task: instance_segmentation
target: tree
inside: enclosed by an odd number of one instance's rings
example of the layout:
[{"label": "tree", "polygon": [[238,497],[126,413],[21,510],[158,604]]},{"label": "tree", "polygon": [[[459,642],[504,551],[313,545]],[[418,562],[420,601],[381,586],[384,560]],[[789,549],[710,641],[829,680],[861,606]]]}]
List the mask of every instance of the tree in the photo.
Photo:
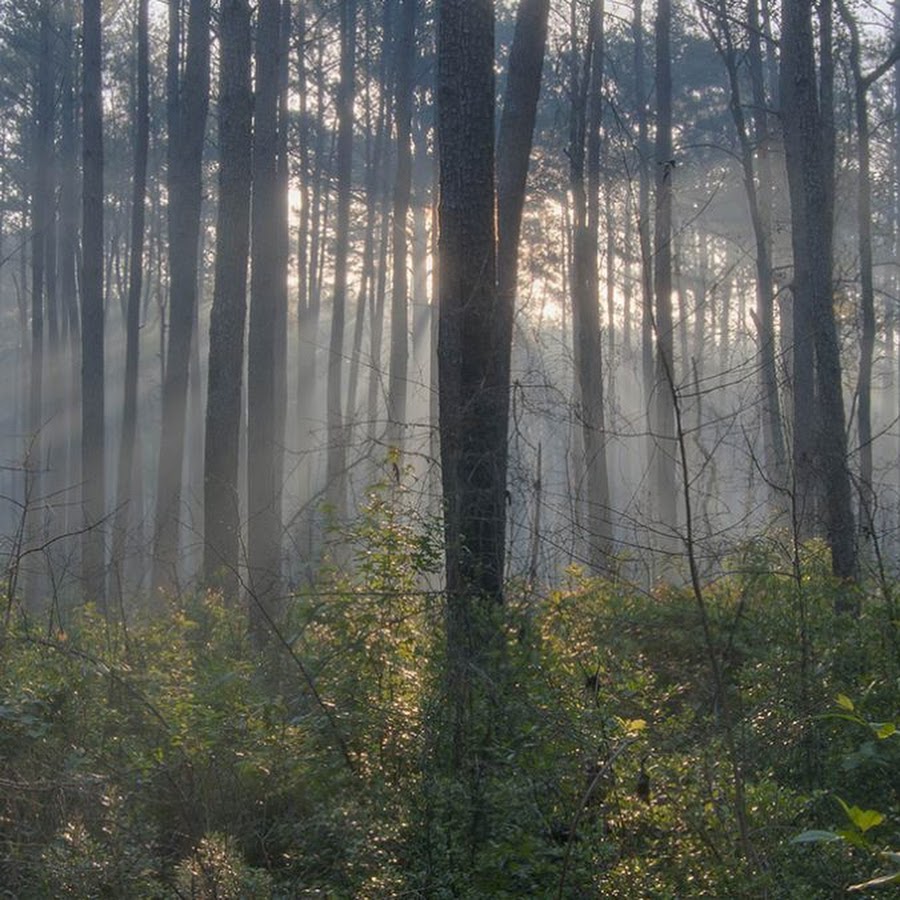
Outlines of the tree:
[{"label": "tree", "polygon": [[410,203],[412,176],[411,120],[414,83],[413,78],[413,65],[415,58],[415,33],[417,0],[401,0],[398,39],[395,48],[397,67],[395,87],[395,116],[397,140],[397,169],[393,201],[393,255],[391,309],[391,342],[388,399],[388,442],[402,449],[403,443],[402,430],[406,417],[409,348],[408,327],[409,292],[408,287],[407,217]]},{"label": "tree", "polygon": [[900,57],[900,43],[896,44],[893,53],[871,72],[863,74],[859,26],[843,0],[838,0],[838,7],[850,34],[850,62],[854,80],[854,105],[858,145],[857,221],[860,277],[860,292],[862,319],[858,385],[858,431],[860,454],[861,519],[868,532],[874,512],[873,477],[872,386],[872,372],[876,333],[874,272],[873,267],[871,147],[868,105],[868,93],[871,86],[891,68]]},{"label": "tree", "polygon": [[[65,450],[65,484],[81,485],[81,449],[78,445],[81,375],[81,331],[77,292],[77,257],[79,208],[78,171],[76,129],[76,74],[73,0],[65,0],[63,7],[60,101],[60,160],[59,274],[63,329],[63,335],[67,336],[70,360],[70,377],[66,381],[68,390],[64,392],[63,432],[67,438]],[[73,531],[82,526],[81,510],[72,511],[73,504],[67,504],[65,531]]]},{"label": "tree", "polygon": [[256,43],[253,150],[253,190],[251,228],[251,298],[248,349],[248,579],[251,630],[257,643],[263,642],[280,588],[281,568],[281,474],[276,463],[277,423],[276,347],[279,323],[279,281],[285,277],[279,239],[278,115],[281,45],[281,0],[261,0],[257,24]]},{"label": "tree", "polygon": [[219,204],[216,237],[216,271],[210,326],[204,474],[204,580],[208,585],[220,585],[226,599],[233,602],[237,598],[241,523],[238,482],[250,217],[252,93],[250,79],[251,44],[249,0],[223,0],[220,28],[221,51],[219,105]]},{"label": "tree", "polygon": [[654,390],[655,482],[659,521],[666,530],[677,525],[676,500],[676,476],[675,405],[674,326],[672,308],[672,188],[676,165],[672,141],[671,0],[658,0],[656,23],[656,90],[657,112],[655,152],[656,160],[656,207],[654,237],[654,272],[656,365]]},{"label": "tree", "polygon": [[[149,141],[149,67],[148,0],[137,0],[137,94],[135,112],[135,137],[129,277],[126,319],[126,350],[123,411],[119,457],[112,559],[114,564],[124,566],[123,554],[128,526],[134,479],[134,454],[138,412],[137,396],[141,298],[142,300],[145,215],[145,203]],[[117,588],[121,600],[121,577]]]},{"label": "tree", "polygon": [[767,475],[776,492],[783,490],[786,484],[786,455],[779,400],[775,346],[774,305],[775,286],[772,266],[771,205],[772,178],[768,150],[768,106],[764,84],[759,15],[757,0],[747,0],[749,34],[747,54],[752,90],[752,136],[746,120],[738,66],[739,54],[733,38],[726,4],[720,0],[715,7],[715,23],[707,22],[707,29],[725,65],[729,83],[729,105],[738,140],[743,181],[755,243],[757,313],[754,317],[758,330],[763,406],[763,425]]},{"label": "tree", "polygon": [[180,55],[181,39],[180,0],[170,0],[167,69],[168,181],[169,309],[169,334],[162,398],[162,416],[155,516],[153,585],[154,591],[176,587],[180,525],[181,486],[185,439],[185,423],[190,353],[197,300],[198,249],[202,192],[202,166],[204,135],[209,102],[210,0],[189,0],[188,13],[187,55],[182,76]]},{"label": "tree", "polygon": [[102,606],[105,602],[105,555],[103,521],[105,514],[104,341],[103,274],[103,228],[104,206],[103,169],[103,124],[101,84],[101,0],[83,0],[82,74],[83,84],[82,116],[83,123],[82,252],[81,306],[82,366],[82,503],[85,529],[82,545],[82,568],[85,596]]},{"label": "tree", "polygon": [[[30,359],[29,436],[26,495],[29,512],[29,529],[31,541],[38,538],[43,515],[41,508],[43,458],[44,400],[43,394],[45,343],[44,327],[45,299],[48,314],[53,302],[49,287],[49,266],[50,232],[54,226],[51,205],[52,190],[50,173],[53,138],[54,100],[54,81],[49,0],[41,0],[39,11],[39,41],[35,111],[36,121],[34,179],[32,193],[31,280],[31,355]],[[26,584],[27,602],[34,609],[41,580],[35,575]]]},{"label": "tree", "polygon": [[454,756],[461,763],[468,739],[466,720],[475,674],[484,664],[494,642],[488,629],[493,607],[503,600],[506,486],[508,380],[504,383],[503,349],[499,345],[504,321],[496,293],[494,146],[494,10],[490,0],[440,0],[437,10],[437,128],[440,174],[439,243],[438,247],[440,444],[444,506],[449,680],[453,706]]},{"label": "tree", "polygon": [[606,458],[603,399],[602,346],[599,316],[599,281],[598,262],[599,218],[600,132],[603,96],[602,88],[604,43],[602,3],[592,3],[583,62],[577,53],[576,6],[573,2],[571,9],[573,54],[572,65],[570,144],[569,149],[571,194],[573,199],[573,253],[571,287],[572,291],[574,355],[587,489],[585,524],[591,569],[598,573],[607,569],[611,540],[609,521],[609,487]]},{"label": "tree", "polygon": [[782,0],[781,114],[792,212],[793,284],[793,381],[795,502],[801,522],[811,524],[816,493],[824,497],[826,529],[835,576],[852,580],[857,574],[857,551],[846,450],[845,415],[842,392],[841,362],[832,298],[831,201],[828,140],[823,138],[830,115],[820,112],[813,47],[810,0]]},{"label": "tree", "polygon": [[346,503],[346,440],[342,411],[342,376],[350,236],[350,220],[355,82],[356,16],[357,0],[340,0],[340,79],[338,88],[337,183],[337,214],[334,256],[334,283],[331,332],[329,348],[327,386],[327,473],[328,499],[338,519],[344,518]]}]

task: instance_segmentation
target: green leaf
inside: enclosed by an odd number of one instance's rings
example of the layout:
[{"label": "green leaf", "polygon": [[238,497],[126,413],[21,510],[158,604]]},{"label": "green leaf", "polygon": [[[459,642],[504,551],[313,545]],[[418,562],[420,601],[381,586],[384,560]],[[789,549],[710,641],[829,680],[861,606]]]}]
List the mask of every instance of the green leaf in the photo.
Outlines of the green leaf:
[{"label": "green leaf", "polygon": [[841,693],[836,696],[836,701],[838,705],[849,712],[853,712],[855,708],[853,701],[844,694]]},{"label": "green leaf", "polygon": [[831,831],[819,830],[807,830],[796,836],[791,839],[791,843],[824,842],[832,842],[841,839],[841,836]]},{"label": "green leaf", "polygon": [[886,722],[882,723],[872,723],[873,730],[879,739],[885,739],[897,733],[897,725],[893,722]]},{"label": "green leaf", "polygon": [[875,810],[863,810],[856,806],[845,810],[848,816],[855,826],[863,833],[880,824],[884,821],[885,815]]}]

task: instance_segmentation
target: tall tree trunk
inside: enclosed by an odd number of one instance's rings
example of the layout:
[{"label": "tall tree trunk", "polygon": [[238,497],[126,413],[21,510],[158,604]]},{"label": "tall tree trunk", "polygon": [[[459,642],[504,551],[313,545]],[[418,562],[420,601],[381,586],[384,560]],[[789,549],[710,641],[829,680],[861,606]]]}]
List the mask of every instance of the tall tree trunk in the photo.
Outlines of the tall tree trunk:
[{"label": "tall tree trunk", "polygon": [[397,43],[395,47],[395,58],[397,62],[395,89],[395,116],[397,140],[397,165],[393,199],[393,237],[391,315],[391,341],[387,411],[389,444],[402,450],[404,441],[403,430],[406,420],[409,349],[409,312],[407,219],[410,202],[412,175],[411,121],[414,84],[413,79],[413,65],[415,58],[415,31],[418,0],[401,0]]},{"label": "tall tree trunk", "polygon": [[[727,10],[723,1],[717,5],[715,31],[710,24],[707,29],[724,61],[729,81],[730,109],[738,138],[743,179],[755,241],[757,313],[754,317],[757,326],[760,351],[760,370],[763,401],[763,430],[767,476],[773,488],[773,500],[778,504],[781,490],[786,484],[786,459],[778,393],[775,347],[774,306],[774,283],[771,258],[771,239],[769,210],[771,183],[767,147],[768,129],[759,32],[759,17],[756,0],[748,0],[748,20],[751,26],[750,45],[748,52],[754,107],[754,133],[752,141],[745,117],[738,70],[738,53],[733,42]],[[756,146],[757,165],[754,158],[754,142]]]},{"label": "tall tree trunk", "polygon": [[[390,118],[389,113],[390,69],[389,64],[393,55],[393,2],[383,3],[381,30],[381,50],[376,83],[380,86],[378,92],[378,103],[374,126],[372,122],[371,79],[366,81],[365,98],[366,165],[365,184],[366,210],[360,280],[358,288],[347,395],[347,446],[353,446],[353,431],[358,408],[357,399],[366,308],[369,310],[371,342],[377,339],[380,350],[382,322],[374,323],[375,310],[376,272],[379,285],[384,280],[383,266],[387,221],[383,219],[379,261],[376,267],[376,227],[379,211],[385,215],[383,199],[387,191],[387,178],[388,163],[385,157]],[[372,3],[365,6],[366,34],[366,66],[371,67]],[[370,384],[380,384],[381,370],[372,363],[370,367]],[[369,438],[373,439],[376,433],[375,412],[369,415]]]},{"label": "tall tree trunk", "polygon": [[489,663],[489,652],[496,647],[490,628],[491,606],[502,601],[505,545],[508,379],[503,380],[507,349],[501,346],[505,317],[497,303],[494,182],[494,9],[491,0],[440,0],[437,9],[437,120],[440,174],[439,241],[439,347],[440,435],[444,505],[449,681],[453,710],[453,755],[456,763],[472,763],[466,748],[471,746],[467,715],[472,699],[474,673]]},{"label": "tall tree trunk", "polygon": [[888,58],[872,72],[864,74],[862,69],[860,35],[856,20],[842,0],[838,0],[838,8],[851,36],[850,61],[854,79],[855,111],[858,145],[858,184],[857,217],[862,319],[858,384],[858,432],[860,452],[860,481],[863,533],[868,533],[874,513],[873,475],[873,441],[871,400],[873,361],[876,337],[875,294],[873,271],[871,155],[868,107],[868,91],[872,84],[889,70],[900,56],[900,43]]},{"label": "tall tree trunk", "polygon": [[672,184],[675,174],[675,163],[672,138],[671,21],[672,15],[671,0],[659,0],[656,21],[656,83],[657,117],[655,154],[656,158],[656,207],[654,241],[654,272],[656,359],[654,428],[656,441],[655,479],[659,521],[666,530],[677,526],[676,498],[676,445],[674,403],[677,386],[675,378],[672,301]]},{"label": "tall tree trunk", "polygon": [[[75,115],[75,86],[76,74],[73,0],[65,0],[62,37],[61,132],[60,151],[61,186],[60,195],[60,238],[59,255],[60,289],[65,326],[64,331],[68,335],[69,371],[68,388],[63,398],[63,429],[67,439],[65,477],[66,486],[70,489],[81,483],[79,432],[81,357],[81,334],[76,279],[79,205],[77,177],[78,172]],[[66,504],[66,518],[64,527],[67,532],[75,532],[82,524],[80,512],[73,512],[73,504]]]},{"label": "tall tree trunk", "polygon": [[[599,217],[600,133],[602,106],[603,33],[603,3],[592,3],[582,71],[579,56],[573,53],[571,93],[573,100],[569,155],[573,216],[573,241],[572,292],[575,374],[582,432],[580,469],[587,483],[586,514],[583,519],[591,569],[598,573],[607,569],[611,538],[609,519],[609,487],[606,463],[602,368],[602,344],[599,316],[599,281],[598,258]],[[571,4],[572,47],[577,47],[576,6]]]},{"label": "tall tree trunk", "polygon": [[[320,302],[319,245],[324,232],[322,204],[323,173],[325,153],[324,94],[322,55],[323,38],[319,33],[316,37],[318,48],[316,63],[312,70],[316,73],[315,112],[317,127],[313,161],[306,166],[311,184],[309,218],[308,276],[304,300],[304,306],[298,319],[299,341],[297,414],[300,433],[300,447],[304,450],[311,450],[311,434],[316,422],[317,381],[316,376],[319,329]],[[305,468],[309,480],[312,469],[311,461]],[[303,129],[301,129],[301,168],[303,155]],[[305,12],[305,0],[300,6]],[[306,143],[310,141],[307,131]]]},{"label": "tall tree trunk", "polygon": [[104,606],[106,601],[105,582],[105,546],[103,520],[105,515],[104,384],[103,225],[104,200],[101,71],[101,0],[83,0],[83,100],[82,293],[82,503],[85,528],[82,547],[82,571],[86,598]]},{"label": "tall tree trunk", "polygon": [[[638,230],[640,254],[641,318],[641,369],[647,427],[646,463],[649,471],[655,452],[655,443],[653,439],[654,369],[653,258],[650,237],[651,218],[650,211],[650,181],[649,168],[650,152],[648,132],[647,90],[645,79],[645,61],[643,15],[643,0],[634,0],[634,11],[632,23],[634,50],[635,91],[637,100],[638,142]],[[653,492],[650,491],[647,501],[649,515],[653,514]]]},{"label": "tall tree trunk", "polygon": [[179,0],[170,0],[170,22],[167,81],[168,157],[169,333],[162,396],[162,417],[157,484],[157,503],[154,532],[153,593],[178,586],[182,475],[185,446],[185,425],[191,344],[197,299],[199,230],[202,198],[202,157],[209,98],[209,48],[210,0],[189,0],[187,55],[183,79],[179,75],[180,19]]},{"label": "tall tree trunk", "polygon": [[251,125],[253,100],[250,79],[251,44],[249,0],[223,0],[220,27],[221,54],[220,67],[219,116],[220,169],[214,293],[210,324],[207,406],[205,432],[204,515],[204,579],[207,585],[218,585],[229,603],[238,599],[241,521],[238,483],[249,237],[251,177]]},{"label": "tall tree trunk", "polygon": [[[32,196],[31,279],[31,339],[29,413],[28,420],[29,442],[26,471],[27,530],[29,543],[39,541],[43,523],[44,419],[44,328],[45,294],[49,305],[49,292],[45,291],[48,237],[51,221],[51,196],[50,165],[52,152],[54,95],[53,58],[51,54],[50,0],[41,0],[39,11],[39,51],[37,68],[35,157]],[[30,572],[25,584],[26,603],[32,610],[36,609],[42,588],[42,581],[37,572]]]},{"label": "tall tree trunk", "polygon": [[[852,580],[857,575],[857,552],[846,451],[845,413],[843,404],[840,354],[832,300],[831,272],[832,268],[828,149],[823,140],[823,117],[819,110],[812,33],[810,0],[783,0],[781,80],[782,119],[792,214],[792,239],[794,270],[794,462],[798,509],[807,518],[816,488],[826,499],[826,525],[835,576]],[[816,422],[819,426],[819,442],[812,439]]]},{"label": "tall tree trunk", "polygon": [[135,445],[138,405],[137,395],[141,301],[142,297],[145,217],[145,203],[149,141],[149,71],[148,0],[137,0],[137,93],[135,111],[134,175],[133,181],[129,281],[126,320],[126,349],[124,394],[113,539],[112,564],[119,567],[119,576],[116,582],[120,603],[125,564],[125,549],[134,481]]},{"label": "tall tree trunk", "polygon": [[279,179],[277,165],[281,0],[260,0],[256,44],[253,152],[253,192],[251,226],[251,295],[248,354],[248,559],[249,616],[252,636],[257,645],[264,643],[269,632],[269,619],[275,615],[281,579],[281,475],[276,470],[276,349],[281,269]]},{"label": "tall tree trunk", "polygon": [[[541,83],[548,28],[549,0],[520,0],[511,50],[497,145],[497,293],[503,328],[500,348],[504,351],[511,349],[514,312],[517,291],[519,246],[528,172]],[[507,375],[501,377],[509,378],[510,360],[508,356],[501,361]]]},{"label": "tall tree trunk", "polygon": [[327,387],[327,494],[330,506],[339,521],[346,515],[346,439],[342,413],[342,379],[348,267],[352,171],[352,158],[355,86],[356,0],[340,0],[341,51],[337,109],[338,119],[337,158],[337,212],[331,337],[329,347]]},{"label": "tall tree trunk", "polygon": [[306,47],[309,36],[307,25],[307,0],[301,0],[298,4],[296,28],[294,32],[296,44],[298,99],[298,121],[299,197],[300,203],[297,242],[297,312],[298,334],[297,427],[298,449],[304,450],[307,442],[304,415],[305,399],[312,390],[313,382],[305,378],[310,358],[314,359],[315,345],[309,338],[309,322],[311,309],[309,259],[309,245],[312,203],[310,146],[311,142],[306,57]]}]

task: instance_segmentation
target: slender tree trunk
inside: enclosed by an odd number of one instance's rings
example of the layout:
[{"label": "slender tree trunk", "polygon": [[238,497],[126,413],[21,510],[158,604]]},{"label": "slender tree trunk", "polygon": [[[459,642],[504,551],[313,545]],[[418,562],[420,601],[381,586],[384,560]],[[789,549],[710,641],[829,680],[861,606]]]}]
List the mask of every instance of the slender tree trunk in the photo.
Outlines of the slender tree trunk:
[{"label": "slender tree trunk", "polygon": [[[374,323],[376,281],[375,234],[379,210],[384,214],[382,199],[386,191],[388,165],[385,159],[385,149],[388,139],[389,117],[388,113],[389,69],[394,38],[392,34],[394,2],[385,2],[383,6],[381,30],[382,40],[377,82],[380,86],[375,126],[371,121],[371,84],[367,82],[365,94],[366,170],[365,182],[366,214],[360,280],[358,291],[347,397],[347,444],[352,447],[355,422],[365,315],[368,306],[372,341],[377,331],[380,345],[382,323]],[[367,65],[371,65],[370,41],[368,37],[374,30],[371,23],[372,4],[366,4],[366,53]],[[376,432],[374,411],[369,417],[369,437],[374,438]],[[369,382],[379,382],[382,372],[373,365]],[[377,268],[379,282],[383,276],[383,256]],[[387,223],[382,220],[382,234]],[[380,245],[383,254],[384,243]]]},{"label": "slender tree trunk", "polygon": [[337,519],[344,519],[346,512],[346,460],[347,456],[346,437],[342,414],[342,379],[348,267],[352,171],[352,158],[355,86],[356,0],[340,0],[341,47],[340,76],[338,92],[337,185],[337,211],[332,318],[327,384],[327,492],[329,503]]},{"label": "slender tree trunk", "polygon": [[859,29],[855,19],[842,0],[838,0],[838,6],[851,38],[850,61],[854,79],[855,110],[858,144],[858,186],[857,215],[862,321],[858,384],[858,432],[860,452],[860,481],[863,533],[868,533],[874,511],[873,474],[873,441],[871,400],[873,361],[876,337],[875,294],[873,271],[871,155],[868,107],[868,91],[872,84],[889,70],[895,59],[900,57],[898,49],[881,65],[867,75],[863,75]]},{"label": "slender tree trunk", "polygon": [[671,0],[658,0],[656,25],[656,88],[657,110],[656,145],[656,205],[654,251],[654,289],[656,304],[655,325],[656,351],[655,406],[654,428],[656,440],[655,478],[659,520],[665,529],[673,529],[677,524],[675,487],[676,481],[676,448],[674,396],[677,386],[675,378],[672,302],[672,183],[675,176],[675,163],[672,139],[671,20]]},{"label": "slender tree trunk", "polygon": [[251,297],[248,350],[248,583],[251,634],[257,645],[264,644],[269,631],[268,619],[276,615],[281,576],[281,476],[276,470],[276,351],[281,253],[279,245],[279,178],[277,168],[280,32],[281,9],[280,0],[260,0],[256,44],[253,152],[253,193],[251,227]]},{"label": "slender tree trunk", "polygon": [[249,236],[251,177],[251,125],[253,100],[250,79],[251,43],[249,0],[223,0],[220,28],[219,144],[220,148],[219,203],[216,242],[215,282],[210,327],[205,447],[204,504],[204,579],[207,585],[218,585],[229,603],[238,598],[241,522],[238,484]]},{"label": "slender tree trunk", "polygon": [[[654,368],[653,258],[650,237],[651,220],[650,207],[650,179],[649,170],[650,150],[648,132],[647,90],[645,80],[645,62],[643,17],[643,0],[634,0],[634,11],[632,25],[634,52],[635,89],[637,101],[638,141],[638,229],[641,275],[641,368],[647,426],[646,462],[649,470],[655,455],[655,443],[653,439]],[[647,498],[648,513],[652,518],[654,503],[652,490]]]},{"label": "slender tree trunk", "polygon": [[[318,348],[321,283],[319,264],[319,249],[327,224],[327,217],[323,213],[323,172],[325,156],[324,97],[322,54],[323,40],[320,33],[317,37],[318,50],[316,64],[313,69],[316,73],[315,111],[317,127],[317,136],[314,147],[314,159],[310,176],[312,186],[310,203],[309,226],[308,279],[304,308],[299,319],[300,337],[298,368],[298,396],[297,411],[302,449],[309,450],[312,444],[311,433],[317,422],[317,380],[316,376]],[[311,476],[312,466],[311,461],[306,468],[307,478]]]},{"label": "slender tree trunk", "polygon": [[308,428],[305,419],[306,400],[313,389],[313,379],[306,377],[312,360],[314,367],[315,343],[309,332],[311,305],[310,288],[310,258],[309,247],[312,204],[310,146],[311,142],[306,57],[306,45],[310,35],[307,26],[307,0],[301,0],[298,4],[296,28],[294,33],[296,41],[298,99],[298,139],[300,204],[297,243],[297,312],[298,334],[297,426],[298,450],[306,449]]},{"label": "slender tree trunk", "polygon": [[[64,330],[68,335],[69,367],[68,388],[63,398],[64,410],[63,426],[67,441],[65,475],[66,487],[71,490],[81,483],[80,422],[81,333],[76,280],[79,203],[77,177],[78,173],[75,116],[75,82],[76,78],[73,0],[64,2],[64,18],[62,40],[61,129],[60,157],[61,179],[60,202],[60,239],[59,254],[60,288],[65,326]],[[73,512],[73,504],[67,502],[64,528],[68,532],[73,532],[82,525],[80,512]]]},{"label": "slender tree trunk", "polygon": [[[549,0],[520,0],[511,50],[497,145],[497,290],[503,329],[500,348],[511,350],[514,313],[517,291],[519,246],[528,172],[541,83],[548,28]],[[509,378],[510,361],[508,357],[500,361],[507,375],[501,377]]]},{"label": "slender tree trunk", "polygon": [[395,116],[397,140],[397,165],[393,201],[393,237],[391,315],[391,341],[387,411],[389,444],[402,450],[404,442],[403,429],[406,423],[407,391],[409,352],[409,309],[407,220],[410,202],[412,175],[411,120],[414,83],[413,78],[413,64],[415,57],[415,31],[418,0],[401,0],[397,43],[395,49],[397,64],[395,90]]},{"label": "slender tree trunk", "polygon": [[82,398],[82,502],[85,529],[82,547],[82,569],[85,597],[104,607],[106,599],[105,584],[105,548],[103,519],[105,515],[104,386],[103,225],[104,201],[101,72],[101,0],[83,0],[83,99],[82,292],[82,363],[81,376]]},{"label": "slender tree trunk", "polygon": [[[573,105],[569,152],[573,203],[573,263],[572,290],[575,373],[582,433],[580,469],[587,483],[586,514],[583,519],[591,569],[598,573],[607,569],[611,540],[609,517],[609,487],[606,463],[602,368],[602,343],[599,318],[599,274],[598,265],[600,134],[602,103],[603,35],[603,3],[594,3],[591,7],[588,34],[585,46],[583,73],[578,55],[573,55],[572,88]],[[577,45],[575,4],[571,7],[573,47]],[[585,184],[585,163],[587,170],[587,188]]]},{"label": "slender tree trunk", "polygon": [[122,426],[118,465],[118,477],[113,537],[112,562],[120,570],[116,585],[121,603],[125,557],[125,548],[134,482],[135,448],[138,408],[138,379],[140,319],[143,280],[145,209],[149,140],[149,73],[148,0],[137,0],[137,93],[135,111],[135,136],[129,281],[126,320],[126,351]]},{"label": "slender tree trunk", "polygon": [[[755,0],[748,0],[748,20],[751,24],[749,56],[754,109],[754,135],[752,141],[745,118],[738,69],[738,53],[733,43],[727,9],[721,1],[716,8],[716,30],[709,26],[709,31],[725,64],[730,86],[730,109],[738,138],[744,186],[756,247],[756,280],[757,312],[754,317],[758,331],[763,404],[763,430],[767,476],[773,487],[773,500],[777,503],[780,496],[779,490],[786,485],[786,458],[778,392],[775,350],[774,306],[774,282],[772,269],[770,221],[768,212],[771,181],[766,143],[768,130],[759,33],[759,15]],[[754,161],[754,141],[759,164]]]},{"label": "slender tree trunk", "polygon": [[[52,152],[54,96],[53,58],[51,54],[50,0],[41,0],[39,11],[39,50],[37,70],[36,115],[37,120],[33,187],[32,191],[31,282],[31,339],[28,431],[29,437],[26,472],[27,536],[30,543],[39,541],[43,527],[44,447],[44,328],[45,294],[49,305],[49,292],[45,290],[48,237],[51,221],[50,165]],[[25,584],[25,603],[33,610],[37,608],[43,580],[36,572],[30,572]]]},{"label": "slender tree trunk", "polygon": [[182,478],[185,443],[185,426],[191,345],[197,299],[199,229],[202,198],[202,169],[203,147],[209,99],[209,47],[210,0],[189,0],[188,43],[184,77],[179,79],[181,33],[179,0],[170,0],[170,22],[167,82],[167,113],[169,133],[168,168],[169,320],[165,373],[162,394],[162,419],[157,484],[157,503],[154,532],[154,556],[153,583],[154,593],[178,587],[178,579]]}]

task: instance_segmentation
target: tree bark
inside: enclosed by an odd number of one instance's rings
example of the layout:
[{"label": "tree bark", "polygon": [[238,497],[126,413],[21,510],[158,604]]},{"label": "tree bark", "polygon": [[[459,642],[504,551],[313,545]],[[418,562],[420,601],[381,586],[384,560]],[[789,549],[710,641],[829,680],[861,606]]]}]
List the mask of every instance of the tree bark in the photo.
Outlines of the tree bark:
[{"label": "tree bark", "polygon": [[[46,287],[48,238],[51,225],[51,191],[50,170],[53,136],[54,84],[49,0],[41,0],[39,11],[39,44],[37,70],[35,155],[33,167],[31,257],[31,343],[28,428],[29,436],[26,471],[27,536],[29,543],[39,542],[43,519],[44,425],[44,342],[45,294],[48,308],[52,300]],[[43,580],[36,571],[29,573],[25,583],[25,603],[32,611],[37,608]]]},{"label": "tree bark", "polygon": [[507,79],[497,145],[497,293],[501,318],[502,335],[498,350],[507,354],[501,361],[501,379],[509,381],[510,359],[515,302],[517,292],[519,246],[528,172],[541,83],[548,28],[549,0],[521,0],[518,7],[514,35],[509,57]]},{"label": "tree bark", "polygon": [[387,410],[388,414],[388,444],[402,451],[404,442],[403,430],[406,420],[409,349],[409,312],[407,215],[409,211],[412,177],[411,121],[413,94],[413,65],[415,57],[415,31],[418,0],[401,0],[398,38],[395,48],[395,58],[397,62],[395,90],[395,117],[397,140],[397,165],[393,199],[391,326],[391,340]]},{"label": "tree bark", "polygon": [[121,603],[125,561],[125,550],[134,480],[134,455],[138,409],[138,376],[140,320],[143,280],[145,205],[149,142],[149,69],[148,0],[138,0],[137,19],[137,74],[135,116],[135,133],[128,296],[126,314],[126,350],[123,407],[113,539],[112,564],[119,567],[116,589]]},{"label": "tree bark", "polygon": [[218,221],[216,231],[215,283],[210,325],[207,405],[205,429],[204,512],[204,580],[208,586],[219,586],[229,603],[238,598],[241,524],[238,480],[247,289],[251,178],[251,125],[253,100],[250,79],[251,43],[250,23],[251,13],[249,0],[223,0],[220,27],[219,147],[220,151]]},{"label": "tree bark", "polygon": [[[786,458],[778,392],[774,319],[774,283],[771,259],[771,235],[768,211],[771,182],[766,142],[768,137],[766,105],[759,34],[759,17],[756,0],[748,0],[748,19],[751,29],[748,56],[753,96],[754,133],[752,141],[745,117],[738,70],[738,52],[734,45],[727,10],[723,1],[717,5],[715,31],[710,24],[708,30],[725,64],[729,82],[730,98],[729,104],[738,139],[744,186],[755,242],[757,313],[754,317],[757,325],[760,352],[760,370],[763,404],[763,427],[766,473],[773,490],[773,500],[778,504],[781,490],[786,486]],[[758,166],[754,158],[754,142],[756,146]]]},{"label": "tree bark", "polygon": [[676,499],[676,448],[674,395],[677,388],[674,363],[674,329],[672,309],[672,183],[675,176],[675,162],[672,139],[671,18],[671,0],[660,0],[657,7],[656,30],[656,86],[657,114],[655,151],[656,159],[656,208],[654,238],[654,273],[656,358],[654,395],[655,477],[659,521],[665,529],[674,529],[677,524]]},{"label": "tree bark", "polygon": [[440,176],[439,243],[438,247],[440,440],[444,505],[449,680],[454,713],[453,756],[461,763],[469,737],[466,725],[474,672],[484,665],[492,645],[491,608],[502,601],[505,544],[508,379],[503,379],[507,349],[501,346],[505,318],[496,297],[494,146],[494,9],[491,0],[440,0],[437,9],[437,118]]},{"label": "tree bark", "polygon": [[105,584],[105,547],[103,521],[105,515],[104,390],[103,231],[103,156],[101,74],[101,17],[100,0],[83,0],[83,88],[82,313],[82,501],[85,529],[82,548],[82,571],[86,598],[104,606],[106,601]]},{"label": "tree bark", "polygon": [[281,254],[279,246],[279,181],[277,160],[281,6],[279,0],[260,0],[256,42],[253,154],[253,190],[251,228],[251,296],[248,350],[248,558],[249,619],[253,639],[257,645],[264,644],[269,631],[268,620],[276,615],[281,578],[281,476],[276,467],[277,415],[276,404],[276,351]]},{"label": "tree bark", "polygon": [[341,47],[337,110],[338,120],[337,155],[337,210],[332,317],[327,380],[327,439],[328,443],[326,463],[327,499],[335,517],[340,521],[346,516],[346,469],[347,447],[342,411],[342,380],[350,234],[350,221],[355,83],[356,17],[357,0],[340,0],[340,33]]},{"label": "tree bark", "polygon": [[[588,562],[592,572],[601,573],[608,568],[611,534],[609,522],[609,487],[606,460],[602,368],[602,342],[599,317],[599,271],[598,266],[600,135],[602,103],[603,35],[603,3],[592,3],[582,68],[578,53],[572,56],[572,115],[569,152],[571,193],[573,200],[573,253],[572,280],[573,336],[576,384],[582,434],[580,470],[586,481],[585,514],[582,519],[588,551]],[[576,6],[571,6],[571,32],[573,46],[577,46]]]},{"label": "tree bark", "polygon": [[199,230],[202,196],[202,156],[209,97],[209,47],[210,0],[189,0],[187,51],[184,76],[180,77],[180,0],[170,0],[170,23],[167,78],[168,164],[169,323],[165,373],[162,394],[162,419],[157,482],[157,503],[154,531],[153,593],[176,588],[178,583],[182,474],[185,445],[185,425],[191,344],[197,299]]},{"label": "tree bark", "polygon": [[[833,310],[831,276],[832,271],[829,154],[828,142],[823,140],[823,116],[820,112],[813,49],[810,0],[783,0],[781,81],[782,119],[792,214],[794,341],[794,461],[797,509],[808,524],[815,490],[825,498],[825,522],[835,576],[853,580],[857,574],[857,551],[849,475],[846,460],[846,438],[839,345]],[[816,422],[819,426],[818,442],[814,438]]]}]

